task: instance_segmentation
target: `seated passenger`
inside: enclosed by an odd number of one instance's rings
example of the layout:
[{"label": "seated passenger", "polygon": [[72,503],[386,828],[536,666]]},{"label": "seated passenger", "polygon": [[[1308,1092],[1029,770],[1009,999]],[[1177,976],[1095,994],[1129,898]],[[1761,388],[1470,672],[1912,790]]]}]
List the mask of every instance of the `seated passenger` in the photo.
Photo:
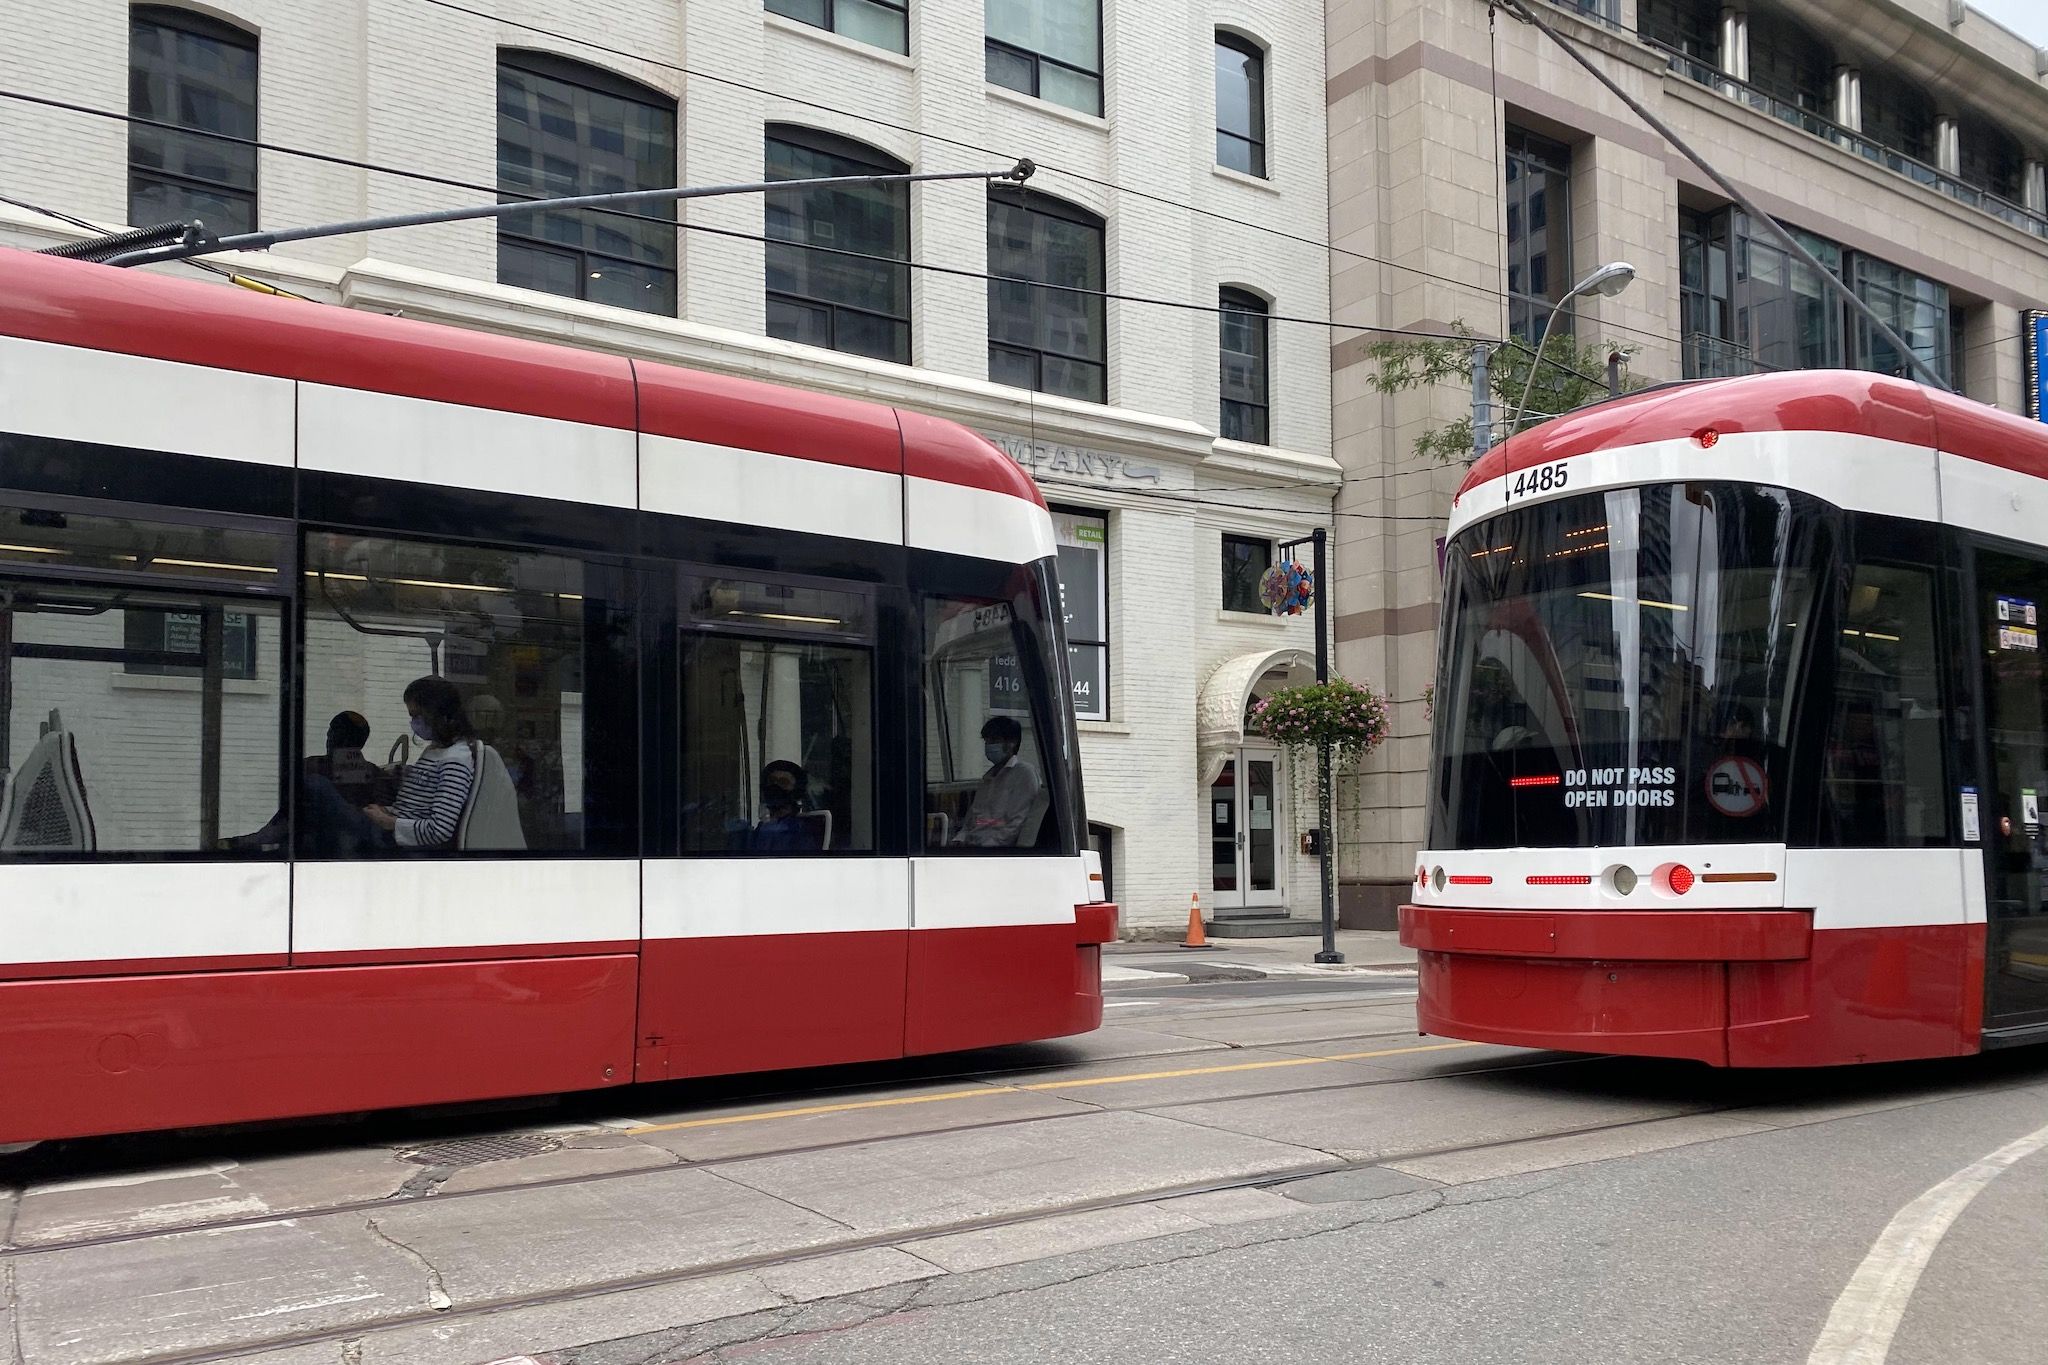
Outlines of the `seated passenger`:
[{"label": "seated passenger", "polygon": [[808,776],[802,766],[787,760],[776,760],[763,767],[760,784],[760,799],[765,818],[750,831],[746,844],[748,850],[764,852],[819,852],[822,830],[817,821],[804,819],[809,790]]},{"label": "seated passenger", "polygon": [[[318,777],[331,782],[350,805],[358,808],[391,799],[390,780],[362,754],[371,732],[367,720],[355,711],[343,711],[332,717],[327,728],[325,747],[321,754],[307,756],[302,762],[302,779]],[[279,848],[285,840],[286,814],[280,809],[264,827],[252,833],[223,839],[220,847],[231,850]]]},{"label": "seated passenger", "polygon": [[991,766],[975,789],[960,832],[954,838],[953,843],[973,847],[1016,847],[1025,822],[1041,793],[1038,775],[1019,755],[1023,729],[1014,718],[999,715],[990,718],[981,729],[985,755]]},{"label": "seated passenger", "polygon": [[467,741],[474,737],[456,686],[441,677],[423,677],[409,684],[403,695],[414,735],[426,745],[414,762],[406,768],[396,798],[389,807],[375,802],[359,807],[349,801],[334,778],[315,776],[305,778],[303,807],[306,817],[306,840],[312,853],[343,857],[398,848],[451,848],[475,782],[475,754]]}]

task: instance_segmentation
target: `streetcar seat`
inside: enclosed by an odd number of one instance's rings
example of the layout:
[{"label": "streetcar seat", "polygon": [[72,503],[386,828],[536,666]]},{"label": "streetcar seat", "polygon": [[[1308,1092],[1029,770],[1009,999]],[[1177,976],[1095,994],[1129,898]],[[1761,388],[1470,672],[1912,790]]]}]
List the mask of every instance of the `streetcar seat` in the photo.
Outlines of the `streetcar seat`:
[{"label": "streetcar seat", "polygon": [[1030,849],[1036,847],[1043,822],[1049,810],[1050,800],[1049,790],[1041,785],[1025,814],[1018,831],[1015,847],[1022,849]]},{"label": "streetcar seat", "polygon": [[475,775],[468,801],[456,831],[455,846],[462,850],[497,851],[522,851],[527,845],[519,815],[516,787],[500,754],[491,746],[470,740]]},{"label": "streetcar seat", "polygon": [[45,851],[89,852],[96,850],[96,834],[74,736],[64,729],[59,711],[52,710],[36,744],[8,784],[6,802],[0,812],[0,852]]},{"label": "streetcar seat", "polygon": [[833,825],[832,811],[827,810],[813,810],[799,813],[796,818],[800,825],[816,836],[815,850],[830,850]]}]

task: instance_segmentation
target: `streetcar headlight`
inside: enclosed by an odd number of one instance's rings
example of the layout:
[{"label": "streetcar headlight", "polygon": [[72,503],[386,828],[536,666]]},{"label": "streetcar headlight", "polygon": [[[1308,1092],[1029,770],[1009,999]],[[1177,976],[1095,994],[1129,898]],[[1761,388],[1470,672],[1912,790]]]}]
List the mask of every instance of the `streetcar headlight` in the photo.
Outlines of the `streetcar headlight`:
[{"label": "streetcar headlight", "polygon": [[1431,884],[1439,894],[1445,890],[1448,879],[1445,869],[1440,865],[1434,869],[1431,878]]},{"label": "streetcar headlight", "polygon": [[1625,865],[1617,865],[1609,871],[1609,884],[1614,893],[1624,897],[1630,895],[1638,886],[1639,878],[1632,868]]}]

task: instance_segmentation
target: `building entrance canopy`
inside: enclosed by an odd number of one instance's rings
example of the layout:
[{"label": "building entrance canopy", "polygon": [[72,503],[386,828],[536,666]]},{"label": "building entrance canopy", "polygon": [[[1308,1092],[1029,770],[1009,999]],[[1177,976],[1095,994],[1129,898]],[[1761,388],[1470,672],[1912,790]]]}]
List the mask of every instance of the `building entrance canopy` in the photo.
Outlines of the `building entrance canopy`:
[{"label": "building entrance canopy", "polygon": [[1246,742],[1245,723],[1247,709],[1253,700],[1280,687],[1307,683],[1314,679],[1314,658],[1310,652],[1292,647],[1232,656],[1217,667],[1200,687],[1197,706],[1197,750],[1199,782],[1205,787],[1215,781],[1234,752]]}]

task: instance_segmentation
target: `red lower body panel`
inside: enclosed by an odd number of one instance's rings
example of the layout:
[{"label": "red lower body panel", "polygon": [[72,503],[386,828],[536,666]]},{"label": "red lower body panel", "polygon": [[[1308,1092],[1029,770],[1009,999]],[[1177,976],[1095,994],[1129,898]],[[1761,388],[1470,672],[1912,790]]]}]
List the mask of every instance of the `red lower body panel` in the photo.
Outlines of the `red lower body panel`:
[{"label": "red lower body panel", "polygon": [[1472,911],[1408,905],[1401,909],[1402,941],[1420,949],[1418,1018],[1425,1033],[1513,1045],[1629,1055],[1675,1057],[1740,1067],[1802,1067],[1968,1054],[1978,1050],[1983,990],[1984,925],[1980,924],[1813,930],[1806,912]]},{"label": "red lower body panel", "polygon": [[631,1076],[635,956],[602,957],[10,982],[0,985],[0,1143],[588,1089],[623,1082]]},{"label": "red lower body panel", "polygon": [[1075,923],[924,930],[911,934],[904,1050],[910,1054],[942,1052],[1087,1032],[1100,1026],[1103,1011],[1100,981],[1099,939],[1090,942],[1085,921],[1079,934]]}]

